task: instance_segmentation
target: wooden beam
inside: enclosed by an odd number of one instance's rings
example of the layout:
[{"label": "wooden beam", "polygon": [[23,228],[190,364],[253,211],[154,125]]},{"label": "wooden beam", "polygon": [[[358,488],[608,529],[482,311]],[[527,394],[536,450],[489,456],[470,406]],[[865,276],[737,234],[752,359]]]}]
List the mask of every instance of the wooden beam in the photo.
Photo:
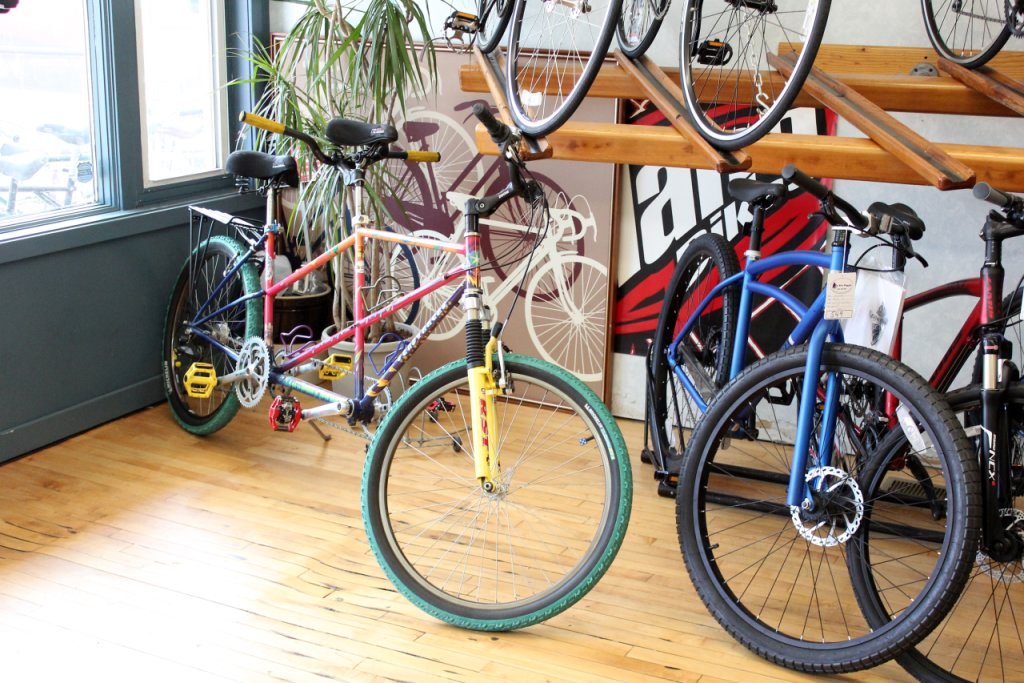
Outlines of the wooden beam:
[{"label": "wooden beam", "polygon": [[614,55],[620,66],[632,75],[635,80],[642,85],[648,97],[658,108],[672,127],[676,130],[696,149],[704,153],[714,169],[720,173],[740,171],[750,168],[751,158],[743,152],[723,152],[712,147],[692,126],[686,113],[679,87],[673,82],[655,65],[646,58],[634,62],[616,50]]},{"label": "wooden beam", "polygon": [[[974,186],[975,174],[970,168],[950,157],[939,146],[932,143],[906,126],[853,90],[835,80],[815,66],[811,68],[804,86],[805,91],[809,92],[825,106],[835,111],[908,166],[914,169],[929,183],[941,190],[961,189]],[[795,68],[795,59],[790,55],[781,56],[769,55],[768,62],[781,73],[791,74]]]},{"label": "wooden beam", "polygon": [[[909,76],[911,64],[926,61],[937,65],[937,56],[931,52],[931,60],[923,60],[928,51],[905,48],[869,48],[853,46],[836,49],[832,46],[823,46],[815,65],[883,109],[891,111],[992,116],[1016,116],[1011,110],[950,77]],[[603,65],[597,78],[588,93],[589,97],[642,99],[647,97],[645,90],[626,70],[616,63],[608,62]],[[489,92],[483,73],[476,65],[467,64],[460,67],[460,85],[464,92]],[[1024,60],[1015,58],[1001,62],[1007,68],[995,67],[1012,76],[1019,72],[1024,77]],[[816,100],[808,93],[801,93],[794,106],[816,106]],[[678,84],[678,69],[661,67],[667,77]],[[880,70],[874,73],[865,70],[876,65]]]},{"label": "wooden beam", "polygon": [[[779,174],[786,163],[797,163],[803,171],[814,176],[918,185],[927,184],[921,175],[869,139],[791,134],[771,134],[746,149],[752,158],[751,173]],[[670,127],[598,123],[570,122],[548,136],[556,159],[712,169],[708,159]],[[940,148],[947,154],[976,171],[977,178],[1005,191],[1024,192],[1024,149],[967,145],[941,144]],[[495,154],[496,150],[482,126],[477,126],[476,141],[482,153]]]},{"label": "wooden beam", "polygon": [[965,68],[944,58],[939,58],[939,68],[967,86],[981,94],[1005,106],[1020,115],[1024,115],[1024,85],[1019,81],[1004,73],[986,65],[974,70]]}]

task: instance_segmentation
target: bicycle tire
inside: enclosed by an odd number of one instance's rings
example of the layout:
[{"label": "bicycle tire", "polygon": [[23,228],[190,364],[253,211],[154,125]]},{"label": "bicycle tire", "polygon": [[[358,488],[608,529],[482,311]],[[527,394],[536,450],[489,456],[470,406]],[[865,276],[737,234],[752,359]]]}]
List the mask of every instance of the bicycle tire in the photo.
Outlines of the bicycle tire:
[{"label": "bicycle tire", "polygon": [[[240,405],[233,387],[215,387],[209,398],[189,398],[184,387],[184,375],[194,361],[212,364],[219,377],[235,370],[235,360],[182,328],[186,321],[194,318],[200,306],[214,293],[216,298],[206,310],[213,311],[242,296],[260,291],[259,278],[253,265],[247,261],[215,292],[229,268],[245,251],[235,239],[215,235],[198,245],[181,270],[171,295],[163,335],[162,373],[165,394],[175,420],[187,431],[196,435],[207,435],[224,427],[237,413]],[[221,313],[202,324],[214,338],[237,352],[247,338],[262,335],[262,312],[259,298],[253,298],[244,305]]]},{"label": "bicycle tire", "polygon": [[[675,267],[655,329],[650,371],[653,390],[648,406],[653,443],[658,453],[662,465],[677,461],[682,454],[684,443],[684,429],[692,429],[701,413],[678,378],[674,376],[669,367],[667,351],[684,323],[717,284],[739,272],[739,262],[732,245],[722,236],[708,232],[692,240]],[[677,348],[677,361],[682,362],[690,358],[688,366],[698,388],[706,387],[701,396],[706,403],[728,382],[739,302],[739,288],[731,287],[722,292],[719,304],[711,306],[696,323],[692,335]],[[669,485],[676,483],[677,471],[670,471]]]},{"label": "bicycle tire", "polygon": [[[421,285],[414,252],[407,244],[397,243],[392,251],[390,267],[391,277],[395,279],[401,294],[407,294],[415,290]],[[412,325],[417,317],[420,306],[420,300],[416,299],[393,314],[397,321],[407,325]],[[396,232],[390,226],[386,226],[385,231]]]},{"label": "bicycle tire", "polygon": [[[766,11],[759,10],[756,3],[713,3],[700,0],[686,0],[683,12],[683,27],[680,38],[680,76],[688,117],[697,131],[715,147],[725,150],[736,150],[755,142],[777,125],[799,92],[812,66],[826,28],[831,0],[775,0]],[[778,49],[781,57],[797,53],[796,63],[790,78],[769,75],[768,54]],[[761,84],[751,87],[745,74],[749,70],[762,76]],[[717,9],[725,5],[731,8]]]},{"label": "bicycle tire", "polygon": [[[1018,619],[1024,608],[1024,566],[1020,554],[1001,561],[989,556],[979,545],[967,583],[943,621],[914,649],[899,656],[896,661],[920,681],[1015,680],[1024,657],[1024,645],[1020,638]],[[1024,465],[1024,385],[1018,382],[1008,387],[1003,403],[1008,406],[1009,428],[1015,466],[1019,472]],[[858,599],[868,618],[881,622],[886,612],[881,596],[871,576],[865,576],[858,590]],[[955,414],[969,415],[980,410],[980,385],[973,385],[947,394],[947,401]],[[1023,512],[1016,515],[1017,534],[1024,543]],[[1023,504],[1020,496],[1016,496],[1015,504]],[[899,442],[888,447],[900,447]]]},{"label": "bicycle tire", "polygon": [[[576,602],[596,584],[616,555],[628,526],[632,492],[631,469],[622,436],[611,414],[594,393],[562,369],[535,358],[505,354],[505,365],[514,380],[512,393],[495,397],[496,421],[490,425],[490,436],[501,447],[503,494],[485,495],[474,474],[466,361],[461,360],[442,366],[420,380],[396,402],[378,429],[368,451],[362,485],[362,511],[369,543],[388,578],[411,602],[432,616],[464,628],[497,632],[520,628],[551,618]],[[481,572],[484,554],[495,574],[515,572],[514,586]],[[568,496],[574,502],[571,520],[556,503]],[[523,534],[511,537],[499,528]],[[461,569],[450,565],[465,559]]]},{"label": "bicycle tire", "polygon": [[[1005,0],[970,0],[966,3],[959,2],[922,0],[922,12],[930,43],[939,55],[966,68],[977,68],[985,64],[998,53],[1012,34],[1006,22]],[[964,11],[965,4],[970,6]]]},{"label": "bicycle tire", "polygon": [[622,0],[588,0],[586,13],[576,12],[576,7],[585,3],[562,3],[551,0],[542,3],[516,0],[509,35],[506,65],[506,78],[508,101],[511,115],[517,127],[529,136],[547,135],[562,125],[572,114],[583,100],[605,57],[617,23]]},{"label": "bicycle tire", "polygon": [[[806,479],[827,484],[814,497],[818,507],[808,510],[786,506],[793,438],[784,431],[793,421],[810,348],[805,345],[772,354],[747,368],[715,398],[696,429],[685,454],[680,479],[693,485],[679,487],[676,495],[679,538],[686,565],[699,595],[713,616],[739,642],[766,659],[788,668],[819,673],[849,672],[875,666],[914,646],[939,622],[963,585],[978,538],[980,503],[978,471],[960,424],[943,400],[917,373],[891,358],[867,348],[845,345],[825,345],[821,357],[822,372],[840,377],[840,415],[829,443],[840,454],[830,461],[835,471],[813,466],[818,441],[813,439]],[[929,466],[922,478],[946,488],[945,516],[927,528],[937,539],[931,552],[902,556],[903,563],[873,566],[879,572],[890,570],[895,583],[907,563],[920,564],[926,579],[914,595],[908,587],[900,611],[876,629],[846,605],[855,604],[853,580],[843,581],[846,552],[867,536],[866,527],[883,523],[887,511],[881,501],[887,492],[871,488],[880,472],[899,463],[874,457],[869,442],[860,439],[886,424],[874,415],[888,392],[904,405],[926,448],[918,456]],[[885,537],[875,534],[870,548],[879,558],[888,550]],[[780,436],[774,453],[765,445],[767,436]],[[822,403],[815,397],[816,432]],[[857,508],[859,490],[863,509]]]},{"label": "bicycle tire", "polygon": [[511,16],[514,0],[477,0],[477,14],[480,27],[477,36],[477,45],[484,54],[492,52],[499,43],[505,32]]},{"label": "bicycle tire", "polygon": [[616,38],[620,51],[631,59],[638,59],[644,55],[657,36],[660,27],[672,0],[623,0],[619,21],[617,23]]}]

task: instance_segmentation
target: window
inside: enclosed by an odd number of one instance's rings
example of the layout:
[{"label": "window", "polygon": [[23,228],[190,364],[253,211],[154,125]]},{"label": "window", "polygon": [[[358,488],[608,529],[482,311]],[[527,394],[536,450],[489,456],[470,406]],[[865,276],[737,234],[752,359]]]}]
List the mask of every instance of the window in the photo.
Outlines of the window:
[{"label": "window", "polygon": [[252,35],[267,37],[268,0],[51,0],[21,3],[0,18],[0,146],[0,239],[30,235],[84,223],[85,214],[132,210],[229,190],[233,183],[222,171],[234,124],[228,113],[248,106],[252,95],[244,88],[226,88],[228,80],[248,76],[248,61],[235,55],[252,48]]},{"label": "window", "polygon": [[46,2],[24,2],[0,17],[0,102],[5,103],[0,113],[0,227],[39,214],[92,205],[96,200],[94,176],[94,132],[92,112],[90,72],[86,38],[85,0],[50,0]]},{"label": "window", "polygon": [[221,4],[212,0],[136,0],[136,11],[144,184],[148,187],[176,180],[219,174],[227,150],[226,113],[221,92],[226,83]]}]

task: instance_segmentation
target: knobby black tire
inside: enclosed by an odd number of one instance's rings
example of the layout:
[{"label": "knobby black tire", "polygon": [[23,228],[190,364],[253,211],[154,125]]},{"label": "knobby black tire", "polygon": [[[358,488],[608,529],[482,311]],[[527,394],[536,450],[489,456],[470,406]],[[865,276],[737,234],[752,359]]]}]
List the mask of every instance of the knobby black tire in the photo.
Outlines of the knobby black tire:
[{"label": "knobby black tire", "polygon": [[[569,4],[552,3],[549,9],[540,9],[537,2],[528,4],[537,11],[526,18],[527,0],[516,0],[512,15],[506,62],[506,82],[510,113],[517,127],[529,136],[544,136],[556,130],[574,113],[585,97],[599,70],[615,32],[622,0],[599,0],[586,3],[592,7],[604,4],[604,12],[596,11],[593,21],[574,14]],[[529,105],[527,92],[544,93],[543,98],[554,100],[554,105],[534,109]],[[575,34],[577,25],[593,25],[600,22],[593,34],[581,38]],[[540,28],[539,34],[532,33],[538,22],[550,22],[550,26]],[[551,89],[559,90],[559,94],[551,93]],[[538,46],[530,43],[543,42]],[[569,92],[562,92],[565,86]]]},{"label": "knobby black tire", "polygon": [[939,55],[966,68],[975,69],[987,63],[999,52],[1008,40],[1011,33],[1005,22],[1004,0],[972,0],[968,2],[956,3],[946,0],[922,0],[922,11],[929,40]]},{"label": "knobby black tire", "polygon": [[[820,368],[841,374],[843,403],[832,444],[838,454],[831,464],[849,475],[816,495],[817,509],[799,512],[802,531],[798,531],[785,500],[793,442],[782,440],[772,450],[764,436],[796,409],[785,403],[783,391],[802,381],[808,349],[804,346],[773,354],[747,368],[715,398],[695,431],[684,457],[676,496],[679,539],[688,571],[698,592],[713,616],[741,643],[767,660],[789,668],[818,673],[848,672],[875,666],[915,646],[941,619],[963,585],[977,544],[980,504],[978,471],[957,418],[920,376],[897,361],[866,348],[844,345],[825,345]],[[877,444],[872,435],[885,434],[886,422],[872,417],[887,391],[893,393],[907,408],[925,443],[933,445],[919,456],[928,458],[928,483],[942,483],[947,494],[944,516],[929,531],[935,539],[931,552],[910,554],[887,567],[898,576],[910,562],[927,577],[900,604],[901,610],[874,630],[850,605],[856,603],[853,583],[846,570],[851,547],[865,538],[888,549],[890,543],[879,533],[865,534],[867,527],[882,524],[884,492],[869,488],[880,468],[901,466],[872,456]],[[856,489],[861,491],[865,511],[860,524],[844,527],[855,515]],[[761,400],[770,387],[772,400]],[[888,520],[891,529],[903,519]]]},{"label": "knobby black tire", "polygon": [[[830,0],[777,0],[770,11],[762,11],[756,3],[706,3],[702,0],[686,0],[680,34],[680,77],[688,117],[698,132],[715,147],[724,150],[734,150],[750,145],[772,130],[786,113],[800,90],[812,66],[824,34],[830,7]],[[723,107],[754,109],[757,99],[746,83],[745,71],[771,72],[767,57],[768,52],[796,55],[796,64],[789,78],[781,76],[784,85],[776,91],[772,78],[765,79],[761,91],[766,102],[759,116],[739,112],[724,125],[715,120]],[[728,59],[719,65],[700,63],[702,52],[716,40],[728,45]],[[748,38],[752,43],[742,57],[735,54]],[[741,98],[745,101],[726,101],[726,97]],[[706,69],[707,66],[724,66],[721,70]]]},{"label": "knobby black tire", "polygon": [[[651,357],[650,380],[653,384],[652,399],[648,402],[653,443],[663,465],[681,455],[682,429],[693,427],[699,414],[682,385],[670,370],[667,355],[668,349],[678,331],[693,311],[717,284],[739,272],[739,263],[732,245],[722,236],[710,233],[699,236],[690,243],[675,267],[657,323]],[[696,371],[704,374],[714,389],[701,395],[705,402],[710,401],[714,393],[728,382],[739,301],[738,287],[729,287],[722,292],[719,298],[694,327],[694,335],[681,344],[704,362]],[[701,272],[706,274],[694,280]],[[703,349],[696,348],[703,343]]]},{"label": "knobby black tire", "polygon": [[[171,295],[164,330],[161,361],[164,388],[173,417],[186,430],[197,435],[207,435],[224,427],[236,415],[240,404],[232,386],[216,386],[209,399],[188,398],[183,383],[184,374],[195,361],[213,364],[217,375],[221,376],[235,369],[233,359],[196,336],[187,334],[182,324],[192,318],[197,308],[221,281],[229,266],[235,263],[244,250],[235,239],[215,235],[197,246],[183,267]],[[237,351],[248,337],[262,335],[262,317],[261,300],[257,298],[218,315],[206,325],[216,329],[213,335]],[[259,278],[252,263],[244,263],[223,286],[217,300],[222,306],[239,297],[260,291]],[[216,310],[220,305],[214,305],[208,312]]]},{"label": "knobby black tire", "polygon": [[626,56],[632,59],[638,59],[644,55],[657,36],[661,25],[671,0],[623,0],[619,21],[617,23],[616,37],[619,48]]},{"label": "knobby black tire", "polygon": [[[899,656],[897,661],[918,680],[932,682],[989,681],[1010,681],[1019,679],[1020,662],[1024,661],[1024,643],[1020,636],[1020,616],[1024,611],[1024,561],[1019,554],[1011,559],[998,561],[979,549],[966,585],[943,621],[914,649]],[[1014,467],[1018,470],[1024,463],[1024,384],[1016,382],[1008,386],[1004,401],[1009,421],[1008,431]],[[953,412],[971,419],[980,412],[980,385],[972,385],[946,395]],[[869,583],[864,596],[868,601],[864,607],[867,614],[877,619],[885,610],[880,608],[882,599]],[[1024,528],[1017,521],[1017,534],[1024,542]],[[1015,496],[1014,507],[1018,504],[1024,505],[1021,496]],[[977,447],[977,438],[971,442]]]},{"label": "knobby black tire", "polygon": [[628,454],[615,420],[593,392],[566,371],[538,359],[509,354],[504,359],[513,383],[511,393],[495,397],[495,423],[487,426],[490,440],[498,444],[502,476],[497,493],[485,493],[475,476],[466,361],[448,363],[420,380],[396,402],[378,429],[369,448],[363,478],[362,510],[369,543],[388,578],[409,600],[432,616],[464,628],[488,631],[512,630],[538,623],[565,610],[587,593],[607,570],[625,535],[631,507],[632,483]]}]

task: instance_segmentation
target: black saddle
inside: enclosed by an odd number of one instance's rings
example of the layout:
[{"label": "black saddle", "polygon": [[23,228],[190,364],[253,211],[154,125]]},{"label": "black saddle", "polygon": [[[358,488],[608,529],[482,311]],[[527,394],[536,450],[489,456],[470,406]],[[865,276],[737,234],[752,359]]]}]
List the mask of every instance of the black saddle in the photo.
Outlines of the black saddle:
[{"label": "black saddle", "polygon": [[783,185],[742,178],[738,178],[730,181],[728,185],[729,192],[735,200],[747,203],[759,203],[764,202],[769,206],[785,195],[785,189]]},{"label": "black saddle", "polygon": [[[902,231],[913,240],[921,239],[925,230],[925,225],[922,220],[913,209],[906,205],[901,203],[888,204],[880,202],[874,202],[869,206],[867,211],[881,224],[883,232],[892,232],[892,225],[901,226]],[[890,225],[885,225],[886,220],[890,221]]]},{"label": "black saddle", "polygon": [[336,118],[329,121],[326,127],[325,135],[329,141],[338,146],[366,146],[378,144],[389,144],[398,140],[398,133],[394,126],[384,124],[368,123],[340,118]]},{"label": "black saddle", "polygon": [[296,160],[292,157],[285,155],[276,156],[257,151],[242,150],[233,152],[226,159],[225,170],[234,175],[265,180],[279,180],[291,187],[299,187],[299,177]]}]

